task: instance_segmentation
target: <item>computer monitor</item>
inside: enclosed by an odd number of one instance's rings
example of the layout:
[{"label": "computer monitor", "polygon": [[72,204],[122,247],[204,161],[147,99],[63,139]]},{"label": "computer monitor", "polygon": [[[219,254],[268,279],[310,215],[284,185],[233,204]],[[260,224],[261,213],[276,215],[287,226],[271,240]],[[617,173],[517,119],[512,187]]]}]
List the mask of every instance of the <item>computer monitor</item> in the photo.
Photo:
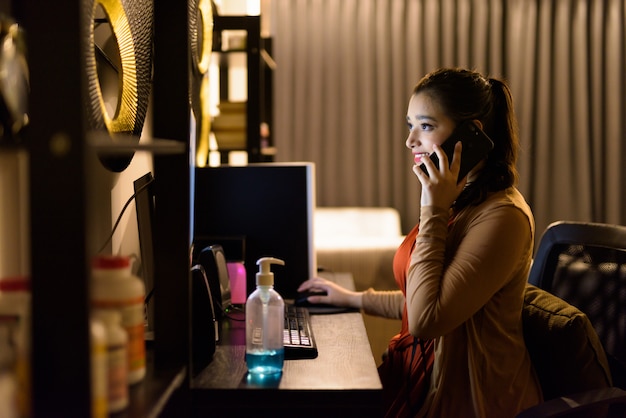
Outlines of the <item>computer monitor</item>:
[{"label": "computer monitor", "polygon": [[141,277],[143,278],[146,290],[146,303],[147,321],[146,338],[149,339],[153,332],[154,312],[154,307],[151,299],[154,289],[154,267],[153,232],[154,202],[153,183],[154,179],[152,173],[149,172],[134,181],[135,201],[139,240],[141,261]]},{"label": "computer monitor", "polygon": [[[313,162],[299,163],[259,163],[242,166],[198,167],[195,174],[194,247],[198,250],[214,244],[222,244],[227,260],[236,260],[237,255],[245,264],[247,278],[246,285],[248,296],[255,288],[255,276],[258,269],[256,262],[261,257],[269,256],[283,259],[285,266],[273,265],[272,270],[275,275],[275,289],[285,298],[295,298],[299,284],[316,274],[317,270],[313,232],[313,217],[315,206],[315,175]],[[239,242],[243,248],[243,254],[234,255],[229,253],[233,241]]]}]

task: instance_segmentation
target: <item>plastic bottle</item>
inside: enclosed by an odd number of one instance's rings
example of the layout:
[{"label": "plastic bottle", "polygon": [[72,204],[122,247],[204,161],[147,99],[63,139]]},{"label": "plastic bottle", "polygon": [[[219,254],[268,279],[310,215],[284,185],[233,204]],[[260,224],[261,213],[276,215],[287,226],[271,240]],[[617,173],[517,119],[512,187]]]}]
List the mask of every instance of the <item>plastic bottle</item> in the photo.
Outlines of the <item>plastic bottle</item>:
[{"label": "plastic bottle", "polygon": [[17,379],[15,373],[15,355],[10,336],[10,330],[8,327],[0,326],[0,416],[10,418],[19,418],[17,407]]},{"label": "plastic bottle", "polygon": [[274,275],[271,271],[270,264],[279,264],[284,265],[284,261],[270,257],[263,257],[258,260],[259,271],[256,275],[256,289],[249,297],[246,303],[246,361],[249,373],[256,374],[273,374],[282,372],[284,357],[283,335],[284,331],[284,302],[282,298],[274,289]]},{"label": "plastic bottle", "polygon": [[227,261],[227,268],[230,282],[231,296],[231,303],[234,305],[244,305],[246,301],[246,281],[247,275],[244,263],[243,261]]},{"label": "plastic bottle", "polygon": [[144,306],[145,286],[142,280],[131,273],[130,258],[126,256],[108,255],[95,257],[92,264],[92,276],[91,299],[92,307],[96,309],[117,309],[121,314],[123,327],[127,333],[128,337],[127,353],[128,383],[132,384],[140,382],[145,376],[146,368],[145,345],[145,311]]},{"label": "plastic bottle", "polygon": [[90,350],[91,372],[91,418],[105,418],[108,416],[107,369],[108,365],[107,352],[107,338],[106,329],[102,321],[96,318],[90,317]]},{"label": "plastic bottle", "polygon": [[31,304],[30,281],[27,277],[20,276],[0,279],[0,327],[6,328],[6,337],[9,345],[13,351],[14,359],[12,372],[17,385],[17,389],[15,402],[18,416],[30,416],[31,393],[30,380],[30,346],[31,322],[30,318]]},{"label": "plastic bottle", "polygon": [[94,317],[100,319],[103,323],[106,329],[107,372],[107,401],[109,413],[116,413],[126,409],[129,403],[129,394],[127,376],[128,372],[127,363],[127,346],[128,340],[127,333],[121,325],[121,315],[119,311],[111,309],[97,309],[92,312]]}]

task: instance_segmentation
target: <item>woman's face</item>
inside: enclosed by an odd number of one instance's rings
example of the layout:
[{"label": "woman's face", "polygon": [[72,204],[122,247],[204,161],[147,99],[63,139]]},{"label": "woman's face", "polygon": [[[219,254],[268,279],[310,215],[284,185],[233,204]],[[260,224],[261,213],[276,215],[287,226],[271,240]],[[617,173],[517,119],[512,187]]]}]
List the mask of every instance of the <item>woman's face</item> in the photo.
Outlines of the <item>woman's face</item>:
[{"label": "woman's face", "polygon": [[409,103],[407,113],[407,122],[409,130],[409,134],[406,141],[406,145],[411,151],[414,157],[414,161],[416,165],[420,165],[423,159],[428,157],[433,151],[433,144],[441,145],[452,133],[456,125],[454,121],[445,114],[437,102],[431,99],[429,95],[425,93],[417,93],[412,96]]}]

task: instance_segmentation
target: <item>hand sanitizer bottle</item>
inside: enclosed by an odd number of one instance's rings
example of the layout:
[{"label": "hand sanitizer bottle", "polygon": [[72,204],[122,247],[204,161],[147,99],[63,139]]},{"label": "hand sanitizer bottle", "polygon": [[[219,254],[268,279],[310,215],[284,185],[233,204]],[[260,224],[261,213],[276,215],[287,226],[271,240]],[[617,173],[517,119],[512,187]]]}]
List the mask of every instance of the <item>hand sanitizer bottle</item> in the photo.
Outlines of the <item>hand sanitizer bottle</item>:
[{"label": "hand sanitizer bottle", "polygon": [[274,289],[274,276],[270,268],[271,264],[277,264],[284,265],[284,261],[270,257],[263,257],[258,260],[259,271],[256,275],[256,289],[249,297],[246,303],[246,361],[249,373],[254,374],[274,374],[282,372],[284,360],[284,347],[283,343],[284,325],[284,302],[282,298]]}]

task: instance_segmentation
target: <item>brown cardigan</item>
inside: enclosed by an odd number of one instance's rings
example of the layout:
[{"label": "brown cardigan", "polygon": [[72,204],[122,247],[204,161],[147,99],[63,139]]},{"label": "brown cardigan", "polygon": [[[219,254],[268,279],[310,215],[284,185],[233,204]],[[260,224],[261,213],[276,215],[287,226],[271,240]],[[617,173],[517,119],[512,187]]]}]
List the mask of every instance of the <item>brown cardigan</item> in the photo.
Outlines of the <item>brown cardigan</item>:
[{"label": "brown cardigan", "polygon": [[[449,215],[446,210],[433,207],[422,207],[418,234],[407,275],[407,319],[409,333],[419,337],[436,339],[435,360],[429,393],[418,417],[513,417],[522,410],[542,401],[541,389],[525,346],[521,318],[524,291],[533,254],[534,222],[531,210],[516,188],[492,194],[483,204],[463,209],[448,228]],[[405,300],[401,291],[379,292],[369,289],[363,296],[363,308],[366,313],[396,318],[401,318]]]}]

